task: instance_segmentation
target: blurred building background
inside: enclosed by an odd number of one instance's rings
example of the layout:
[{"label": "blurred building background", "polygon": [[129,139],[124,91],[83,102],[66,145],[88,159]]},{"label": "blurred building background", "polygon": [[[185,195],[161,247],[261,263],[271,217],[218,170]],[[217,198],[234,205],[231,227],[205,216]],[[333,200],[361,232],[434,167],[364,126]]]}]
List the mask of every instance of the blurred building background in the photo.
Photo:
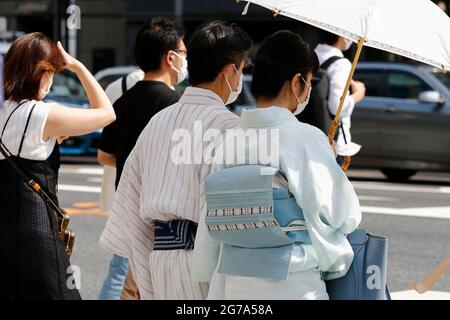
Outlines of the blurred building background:
[{"label": "blurred building background", "polygon": [[[246,17],[241,15],[246,2],[238,3],[234,0],[54,0],[0,0],[0,35],[4,30],[26,32],[41,31],[54,40],[61,40],[67,48],[72,38],[72,47],[78,58],[94,72],[112,66],[134,64],[133,50],[135,36],[142,23],[151,17],[160,16],[165,16],[176,20],[185,27],[187,38],[198,25],[208,20],[219,19],[237,23],[247,30],[255,42],[259,43],[267,35],[281,29],[288,29],[300,34],[315,47],[319,40],[321,31],[307,25],[279,16],[274,18],[270,11],[252,5]],[[81,10],[81,29],[71,33],[67,30],[66,22],[69,15],[66,11],[70,4],[77,4]],[[368,49],[364,51],[362,60],[401,60],[403,59],[380,51]]]}]

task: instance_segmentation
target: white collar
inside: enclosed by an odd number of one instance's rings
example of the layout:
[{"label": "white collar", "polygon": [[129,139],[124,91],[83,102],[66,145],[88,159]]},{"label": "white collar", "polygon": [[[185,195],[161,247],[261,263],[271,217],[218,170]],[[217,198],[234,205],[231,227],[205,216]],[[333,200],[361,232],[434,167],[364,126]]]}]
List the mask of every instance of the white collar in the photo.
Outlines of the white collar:
[{"label": "white collar", "polygon": [[179,101],[181,103],[191,104],[208,105],[219,105],[225,107],[225,105],[223,101],[217,94],[210,90],[197,87],[188,87]]}]

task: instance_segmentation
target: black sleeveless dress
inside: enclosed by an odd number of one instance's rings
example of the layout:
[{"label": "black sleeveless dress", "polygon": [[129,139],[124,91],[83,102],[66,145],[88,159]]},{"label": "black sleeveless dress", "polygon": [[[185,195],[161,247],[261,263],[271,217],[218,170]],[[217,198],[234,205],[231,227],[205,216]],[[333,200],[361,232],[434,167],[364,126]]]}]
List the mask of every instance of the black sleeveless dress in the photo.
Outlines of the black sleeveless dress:
[{"label": "black sleeveless dress", "polygon": [[[1,160],[0,165],[0,267],[3,285],[0,291],[0,299],[39,300],[77,300],[81,299],[77,289],[70,289],[72,282],[70,278],[72,275],[68,269],[70,265],[70,261],[63,244],[58,235],[59,228],[57,220],[53,212],[40,197],[23,181],[6,160]],[[56,142],[52,153],[46,161],[34,161],[21,158],[20,154],[30,118],[34,109],[34,105],[29,114],[18,155],[11,158],[23,171],[41,185],[56,204],[58,204],[56,193],[60,163],[59,148]],[[3,129],[2,137],[8,123],[9,118]]]}]

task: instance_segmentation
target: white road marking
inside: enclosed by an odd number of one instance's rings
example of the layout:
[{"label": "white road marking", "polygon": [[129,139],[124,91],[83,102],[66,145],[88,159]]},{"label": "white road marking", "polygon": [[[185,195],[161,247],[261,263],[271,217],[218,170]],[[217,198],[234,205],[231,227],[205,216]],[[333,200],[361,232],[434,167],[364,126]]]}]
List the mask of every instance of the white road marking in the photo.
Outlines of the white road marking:
[{"label": "white road marking", "polygon": [[61,191],[77,192],[90,193],[94,193],[98,194],[101,193],[101,187],[90,186],[72,185],[66,185],[62,184],[58,186],[58,190]]},{"label": "white road marking", "polygon": [[362,195],[358,195],[358,199],[361,201],[383,201],[397,202],[398,200],[398,199],[391,197],[374,196]]},{"label": "white road marking", "polygon": [[68,168],[62,168],[60,169],[60,173],[70,174],[81,175],[103,175],[103,168],[101,167],[86,167],[82,168],[78,168],[76,169]]},{"label": "white road marking", "polygon": [[100,183],[102,182],[102,178],[100,177],[90,177],[85,180],[91,183]]},{"label": "white road marking", "polygon": [[450,187],[428,187],[412,186],[406,185],[402,186],[382,183],[375,183],[357,182],[353,181],[352,184],[356,190],[369,190],[392,191],[402,192],[423,193],[446,194],[450,194]]},{"label": "white road marking", "polygon": [[391,293],[391,296],[392,300],[450,300],[450,292],[434,291],[429,291],[423,294],[420,294],[414,290],[409,290],[405,291],[402,291]]},{"label": "white road marking", "polygon": [[450,219],[450,207],[428,207],[406,208],[399,208],[379,207],[365,206],[361,206],[362,213],[379,214],[390,215],[405,216],[418,217],[429,218]]}]

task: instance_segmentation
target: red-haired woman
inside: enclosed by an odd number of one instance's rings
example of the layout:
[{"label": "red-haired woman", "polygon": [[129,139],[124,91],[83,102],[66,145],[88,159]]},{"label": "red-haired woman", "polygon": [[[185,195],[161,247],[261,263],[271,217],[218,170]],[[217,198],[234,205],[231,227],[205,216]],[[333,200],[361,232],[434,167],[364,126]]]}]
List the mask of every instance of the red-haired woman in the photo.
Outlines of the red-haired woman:
[{"label": "red-haired woman", "polygon": [[[115,120],[114,110],[105,93],[84,65],[65,52],[60,43],[56,44],[41,33],[31,33],[21,37],[14,42],[5,57],[4,66],[4,85],[5,103],[0,108],[0,139],[7,150],[13,155],[12,159],[19,167],[40,184],[57,204],[56,190],[60,163],[58,141],[64,137],[83,135],[97,130],[106,126]],[[41,198],[33,192],[0,153],[0,267],[3,284],[0,297],[8,299],[80,299],[79,293],[71,284],[69,268],[70,262],[63,243],[58,236],[59,229],[56,217]],[[91,109],[77,109],[42,101],[50,90],[54,74],[65,69],[70,70],[77,75],[88,95]]]}]

